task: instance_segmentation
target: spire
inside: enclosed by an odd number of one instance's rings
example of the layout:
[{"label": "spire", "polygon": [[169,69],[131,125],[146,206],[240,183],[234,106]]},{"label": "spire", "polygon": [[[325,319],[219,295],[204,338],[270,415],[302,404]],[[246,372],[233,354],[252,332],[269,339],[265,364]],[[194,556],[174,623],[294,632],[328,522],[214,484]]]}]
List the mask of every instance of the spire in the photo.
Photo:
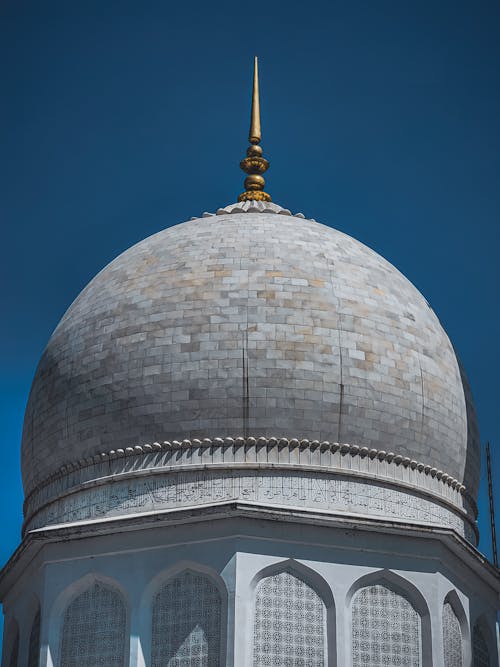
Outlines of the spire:
[{"label": "spire", "polygon": [[258,60],[255,56],[254,63],[254,70],[251,114],[249,136],[249,143],[251,144],[247,150],[247,157],[240,162],[240,167],[247,175],[244,182],[245,192],[239,195],[238,201],[256,200],[259,201],[271,201],[271,196],[264,191],[265,181],[262,175],[269,167],[269,163],[266,159],[262,157],[262,148],[258,145],[261,140],[260,108],[259,95],[258,64]]},{"label": "spire", "polygon": [[252,97],[251,116],[249,135],[249,143],[253,145],[259,144],[261,140],[260,106],[259,95],[258,63],[258,58],[254,57],[254,64],[253,89]]}]

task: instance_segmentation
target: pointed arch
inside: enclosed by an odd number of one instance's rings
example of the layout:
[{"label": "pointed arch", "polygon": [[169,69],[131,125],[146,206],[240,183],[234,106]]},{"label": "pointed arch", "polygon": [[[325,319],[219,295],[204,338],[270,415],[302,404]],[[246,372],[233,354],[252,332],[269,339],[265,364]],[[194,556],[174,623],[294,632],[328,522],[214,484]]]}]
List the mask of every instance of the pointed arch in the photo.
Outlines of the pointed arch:
[{"label": "pointed arch", "polygon": [[467,615],[463,604],[456,590],[452,588],[446,595],[444,599],[443,604],[447,603],[450,604],[459,622],[464,641],[470,641],[470,630]]},{"label": "pointed arch", "polygon": [[467,616],[464,606],[456,590],[452,589],[446,595],[443,600],[442,617],[442,628],[443,656],[445,667],[460,667],[471,664],[471,642],[469,622]]},{"label": "pointed arch", "polygon": [[336,654],[334,621],[335,617],[334,599],[330,587],[319,573],[293,559],[288,559],[271,565],[258,572],[252,580],[251,587],[254,593],[253,640],[252,663],[254,667],[270,664],[289,664],[299,664],[293,661],[305,662],[312,667],[322,667],[335,665]]},{"label": "pointed arch", "polygon": [[187,570],[204,575],[213,581],[214,584],[218,589],[223,600],[227,602],[227,587],[221,575],[213,568],[202,563],[195,561],[183,559],[157,573],[149,582],[145,588],[141,598],[141,607],[150,607],[156,594],[163,584],[176,575]]},{"label": "pointed arch", "polygon": [[424,597],[417,587],[407,579],[389,569],[383,569],[368,574],[361,577],[354,582],[350,588],[346,596],[347,605],[349,606],[353,596],[357,590],[363,587],[380,584],[389,588],[400,595],[408,598],[411,603],[416,609],[421,616],[429,615],[429,608]]},{"label": "pointed arch", "polygon": [[151,617],[150,650],[146,649],[151,658],[151,667],[158,667],[178,661],[187,666],[216,667],[225,663],[225,632],[227,613],[227,590],[219,574],[200,564],[183,561],[156,576],[150,584],[145,594],[146,598],[150,600]]},{"label": "pointed arch", "polygon": [[462,631],[460,621],[456,613],[454,608],[449,599],[445,599],[442,610],[443,646],[443,651],[444,667],[463,667],[464,663]]},{"label": "pointed arch", "polygon": [[[127,602],[123,588],[112,579],[93,573],[86,575],[63,591],[56,601],[55,607],[60,613],[59,661],[55,663],[60,667],[92,667],[103,662],[111,667],[125,667],[128,647],[127,634],[128,621]],[[75,651],[75,646],[79,646],[79,652]]]},{"label": "pointed arch", "polygon": [[50,613],[51,618],[62,619],[64,613],[69,604],[80,594],[86,590],[94,583],[99,582],[118,592],[123,599],[128,610],[129,604],[128,597],[128,593],[125,587],[116,579],[96,571],[91,571],[80,577],[63,588],[57,596],[51,606]]},{"label": "pointed arch", "polygon": [[297,577],[303,579],[323,600],[327,608],[334,607],[334,600],[331,588],[323,576],[313,569],[294,559],[286,559],[262,568],[253,578],[250,585],[254,592],[258,582],[264,578],[285,571],[289,571]]},{"label": "pointed arch", "polygon": [[[352,662],[353,667],[369,664],[374,667],[384,664],[384,659],[388,660],[400,654],[405,654],[410,667],[432,666],[431,632],[429,608],[422,594],[411,582],[390,570],[384,569],[360,577],[350,588],[346,597],[346,606],[350,608],[351,630]],[[391,643],[383,639],[389,633],[391,637]]]}]

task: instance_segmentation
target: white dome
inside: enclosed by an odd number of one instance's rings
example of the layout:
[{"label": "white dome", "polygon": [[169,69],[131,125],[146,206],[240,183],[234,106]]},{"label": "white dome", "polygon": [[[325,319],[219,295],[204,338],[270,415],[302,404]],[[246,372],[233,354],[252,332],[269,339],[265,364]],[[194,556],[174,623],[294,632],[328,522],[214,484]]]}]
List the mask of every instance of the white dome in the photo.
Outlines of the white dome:
[{"label": "white dome", "polygon": [[109,451],[158,441],[249,436],[281,437],[345,443],[407,457],[457,479],[475,494],[478,482],[479,452],[474,410],[451,343],[427,301],[399,271],[373,251],[347,235],[316,222],[289,215],[277,206],[267,205],[267,212],[234,212],[236,207],[171,227],[133,246],[100,272],[73,303],[52,335],[36,372],[26,412],[22,451],[25,490],[27,495],[63,466]]}]

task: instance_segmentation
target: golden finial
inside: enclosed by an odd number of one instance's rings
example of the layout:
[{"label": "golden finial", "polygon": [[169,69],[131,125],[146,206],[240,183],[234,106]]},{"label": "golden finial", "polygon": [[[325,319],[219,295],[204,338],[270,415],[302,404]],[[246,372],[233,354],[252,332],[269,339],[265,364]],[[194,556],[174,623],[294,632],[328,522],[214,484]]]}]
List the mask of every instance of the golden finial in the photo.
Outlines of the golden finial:
[{"label": "golden finial", "polygon": [[260,109],[259,94],[258,63],[258,58],[254,57],[254,64],[253,91],[252,97],[251,116],[249,136],[249,143],[255,145],[260,143],[261,139]]},{"label": "golden finial", "polygon": [[256,200],[259,201],[271,201],[271,196],[264,191],[265,181],[262,175],[269,167],[269,163],[266,159],[262,157],[262,148],[258,145],[261,140],[260,110],[259,95],[258,64],[258,60],[255,56],[254,63],[254,69],[252,101],[249,140],[250,145],[247,151],[247,157],[240,162],[240,167],[247,175],[244,182],[245,192],[239,195],[238,201]]}]

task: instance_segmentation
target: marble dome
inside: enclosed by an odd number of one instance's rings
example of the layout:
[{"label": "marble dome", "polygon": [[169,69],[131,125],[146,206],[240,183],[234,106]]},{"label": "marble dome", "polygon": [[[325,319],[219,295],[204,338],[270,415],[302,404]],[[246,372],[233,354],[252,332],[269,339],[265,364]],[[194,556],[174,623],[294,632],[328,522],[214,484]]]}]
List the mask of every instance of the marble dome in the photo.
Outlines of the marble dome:
[{"label": "marble dome", "polygon": [[165,229],[127,250],[100,272],[74,301],[53,333],[36,371],[26,412],[22,446],[22,466],[25,491],[27,495],[62,467],[105,452],[169,440],[260,436],[338,442],[409,458],[455,478],[475,496],[479,478],[479,449],[476,420],[468,386],[450,340],[425,298],[395,267],[360,242],[332,228],[268,205],[260,210],[235,206]]}]

